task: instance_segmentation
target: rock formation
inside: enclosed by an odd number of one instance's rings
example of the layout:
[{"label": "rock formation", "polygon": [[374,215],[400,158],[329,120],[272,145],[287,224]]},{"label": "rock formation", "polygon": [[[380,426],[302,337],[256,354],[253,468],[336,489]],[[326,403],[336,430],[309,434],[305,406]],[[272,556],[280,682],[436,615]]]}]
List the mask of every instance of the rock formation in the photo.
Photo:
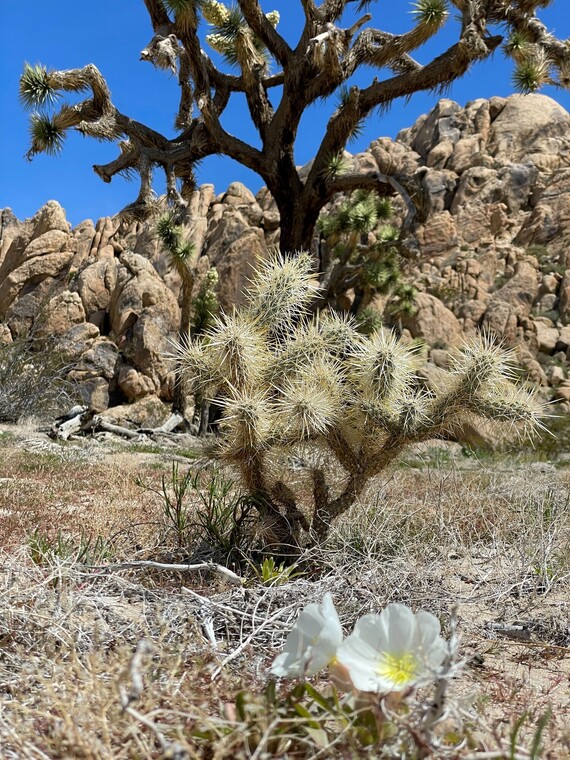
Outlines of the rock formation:
[{"label": "rock formation", "polygon": [[[570,115],[554,101],[540,94],[472,101],[465,108],[445,99],[394,140],[381,138],[351,159],[357,166],[415,176],[421,189],[415,201],[423,206],[425,222],[418,228],[419,260],[407,263],[407,277],[418,287],[417,313],[402,320],[401,327],[428,344],[433,364],[445,367],[448,353],[464,336],[484,327],[516,349],[520,366],[530,380],[561,401],[560,409],[570,410],[570,252]],[[59,203],[50,201],[32,218],[20,223],[8,208],[0,212],[0,342],[8,342],[32,330],[37,339],[56,337],[73,367],[71,375],[84,402],[96,410],[149,398],[171,401],[174,375],[165,355],[178,329],[180,282],[148,224],[134,223],[127,227],[111,218],[83,222],[72,230]],[[190,205],[192,221],[188,231],[197,249],[219,270],[219,301],[225,309],[243,299],[252,266],[278,239],[279,216],[266,188],[255,196],[237,181],[218,196],[210,184],[196,191]]]}]

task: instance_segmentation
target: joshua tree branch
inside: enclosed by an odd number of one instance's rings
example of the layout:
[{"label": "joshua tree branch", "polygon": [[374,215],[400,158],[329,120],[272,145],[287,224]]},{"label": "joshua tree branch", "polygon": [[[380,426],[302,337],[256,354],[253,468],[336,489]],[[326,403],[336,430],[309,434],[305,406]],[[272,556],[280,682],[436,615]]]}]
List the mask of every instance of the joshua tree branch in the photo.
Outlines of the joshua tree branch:
[{"label": "joshua tree branch", "polygon": [[109,163],[102,165],[93,165],[93,169],[98,176],[106,183],[110,183],[113,176],[128,169],[136,167],[139,153],[129,145],[129,149],[124,149],[118,157]]},{"label": "joshua tree branch", "polygon": [[172,23],[161,0],[144,0],[145,5],[150,16],[152,26],[155,33],[159,33],[163,34],[169,30],[172,25]]},{"label": "joshua tree branch", "polygon": [[293,51],[268,20],[262,11],[257,0],[238,0],[239,6],[248,25],[254,33],[264,44],[271,53],[279,62],[282,67],[286,68],[293,56]]},{"label": "joshua tree branch", "polygon": [[379,68],[386,66],[392,68],[398,62],[398,66],[420,66],[409,57],[409,53],[418,48],[423,43],[420,36],[411,32],[400,35],[395,35],[376,29],[366,29],[358,37],[345,59],[344,66],[347,76],[352,74],[361,64],[372,65]]},{"label": "joshua tree branch", "polygon": [[348,0],[326,0],[322,4],[319,9],[322,18],[324,22],[332,22],[338,19],[343,13]]},{"label": "joshua tree branch", "polygon": [[307,24],[312,24],[317,23],[322,21],[321,15],[315,4],[314,0],[301,0]]},{"label": "joshua tree branch", "polygon": [[[465,73],[473,61],[482,56],[481,49],[461,40],[421,69],[408,72],[381,82],[375,82],[361,92],[353,88],[353,95],[348,103],[330,118],[326,133],[314,161],[307,184],[316,183],[325,170],[330,159],[342,150],[355,126],[365,118],[373,108],[418,91],[429,89],[435,89],[451,82]],[[484,39],[486,55],[490,54],[502,41],[502,36]]]}]

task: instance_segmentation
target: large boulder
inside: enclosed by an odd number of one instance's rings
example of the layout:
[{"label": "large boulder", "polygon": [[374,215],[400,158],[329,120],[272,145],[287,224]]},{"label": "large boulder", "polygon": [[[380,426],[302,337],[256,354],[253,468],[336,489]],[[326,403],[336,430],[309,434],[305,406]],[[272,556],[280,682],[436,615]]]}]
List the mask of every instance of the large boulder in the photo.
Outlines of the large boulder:
[{"label": "large boulder", "polygon": [[[116,283],[109,305],[110,324],[121,351],[129,364],[148,379],[144,393],[159,391],[163,398],[172,397],[173,369],[166,356],[171,350],[171,341],[176,338],[179,327],[180,313],[176,298],[166,286],[150,262],[140,255],[127,251],[121,254]],[[138,382],[137,387],[143,387]],[[131,391],[129,397],[134,397]]]},{"label": "large boulder", "polygon": [[508,160],[512,162],[531,162],[540,169],[548,171],[567,165],[570,158],[568,135],[570,131],[570,116],[564,108],[551,98],[541,94],[513,95],[506,99],[502,108],[491,124],[487,146],[488,153],[502,161]]},{"label": "large boulder", "polygon": [[451,347],[459,345],[462,339],[462,332],[460,323],[453,313],[437,298],[427,293],[419,293],[415,299],[416,311],[413,315],[402,318],[403,326],[408,329],[413,337],[422,338],[430,345],[440,347]]},{"label": "large boulder", "polygon": [[111,299],[111,295],[117,285],[117,262],[115,258],[104,257],[87,265],[79,272],[73,285],[73,289],[77,291],[81,299],[88,320],[101,327],[104,323]]},{"label": "large boulder", "polygon": [[118,258],[120,263],[117,272],[115,286],[112,292],[109,304],[109,312],[111,328],[117,338],[123,335],[126,328],[132,324],[132,320],[141,316],[145,309],[153,308],[155,313],[161,316],[168,333],[172,333],[177,330],[179,321],[179,308],[175,297],[161,279],[151,263],[141,255],[126,251]]},{"label": "large boulder", "polygon": [[69,330],[72,326],[85,322],[85,312],[79,294],[68,291],[64,291],[53,298],[46,305],[42,314],[42,319],[35,329],[35,336],[40,339],[61,336]]},{"label": "large boulder", "polygon": [[216,267],[219,277],[218,295],[221,307],[226,310],[243,303],[246,295],[248,283],[258,262],[267,256],[267,249],[263,232],[259,227],[252,227],[239,209],[230,206],[221,208],[217,215],[214,209],[213,223],[207,242],[208,257],[212,265]]}]

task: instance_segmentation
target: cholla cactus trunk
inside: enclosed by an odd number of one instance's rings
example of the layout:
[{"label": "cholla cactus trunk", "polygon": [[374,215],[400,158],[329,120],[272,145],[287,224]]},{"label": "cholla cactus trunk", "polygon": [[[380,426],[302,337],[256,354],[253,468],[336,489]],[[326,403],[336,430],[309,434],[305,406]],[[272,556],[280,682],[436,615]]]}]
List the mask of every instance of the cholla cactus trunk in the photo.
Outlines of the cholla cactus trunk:
[{"label": "cholla cactus trunk", "polygon": [[[218,319],[202,340],[180,348],[180,361],[189,380],[198,392],[222,404],[223,411],[218,457],[239,471],[244,485],[257,504],[261,520],[272,523],[272,535],[265,548],[273,554],[292,555],[305,545],[326,540],[333,523],[355,503],[369,483],[409,445],[430,438],[449,434],[468,417],[475,416],[504,423],[523,433],[534,433],[541,425],[542,406],[533,394],[512,384],[509,367],[510,355],[495,346],[491,340],[482,336],[465,345],[442,389],[431,393],[421,389],[415,375],[419,359],[415,349],[385,330],[366,337],[358,333],[352,319],[329,313],[311,315],[311,305],[315,300],[310,257],[302,254],[295,259],[276,258],[262,264],[251,285],[248,303],[239,311]],[[303,513],[293,477],[274,474],[273,463],[295,453],[312,449],[320,457],[310,471],[313,502],[311,514]]]}]

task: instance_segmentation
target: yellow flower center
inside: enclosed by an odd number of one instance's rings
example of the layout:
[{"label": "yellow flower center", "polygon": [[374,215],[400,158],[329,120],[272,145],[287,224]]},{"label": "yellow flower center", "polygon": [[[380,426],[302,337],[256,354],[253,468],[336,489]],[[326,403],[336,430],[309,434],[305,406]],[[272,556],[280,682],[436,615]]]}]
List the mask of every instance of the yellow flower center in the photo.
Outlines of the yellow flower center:
[{"label": "yellow flower center", "polygon": [[397,687],[402,687],[414,681],[418,671],[418,662],[416,657],[409,651],[397,656],[386,653],[384,653],[377,667],[377,671],[378,675],[391,681]]}]

